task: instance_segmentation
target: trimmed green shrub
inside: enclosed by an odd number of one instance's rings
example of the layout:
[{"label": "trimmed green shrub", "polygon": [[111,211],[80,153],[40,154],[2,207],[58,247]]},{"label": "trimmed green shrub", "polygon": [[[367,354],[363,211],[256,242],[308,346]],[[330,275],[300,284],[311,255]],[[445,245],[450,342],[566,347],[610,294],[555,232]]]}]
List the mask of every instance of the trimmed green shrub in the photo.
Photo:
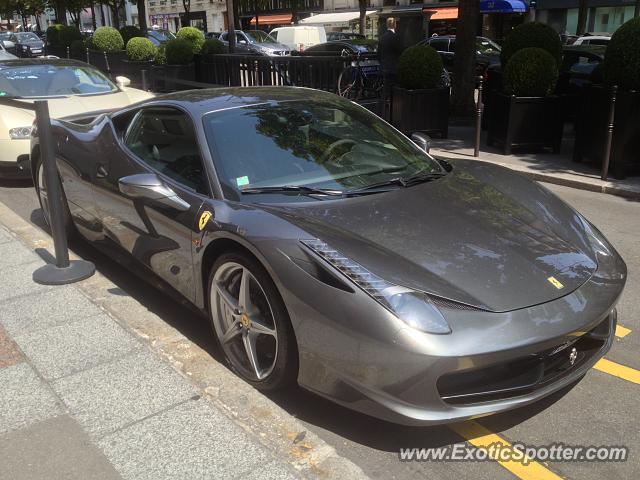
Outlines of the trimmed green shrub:
[{"label": "trimmed green shrub", "polygon": [[505,93],[512,95],[527,97],[542,97],[551,94],[555,89],[559,74],[557,62],[551,54],[542,48],[531,47],[519,50],[512,55],[505,68],[503,78]]},{"label": "trimmed green shrub", "polygon": [[227,49],[223,42],[219,40],[215,39],[206,39],[201,49],[200,53],[204,55],[213,55],[226,53]]},{"label": "trimmed green shrub", "polygon": [[177,38],[168,41],[164,44],[165,48],[166,64],[171,65],[188,65],[193,59],[194,54],[192,49],[192,45],[187,41],[181,38]]},{"label": "trimmed green shrub", "polygon": [[190,45],[194,54],[200,53],[202,47],[205,41],[204,33],[197,28],[193,27],[183,27],[178,30],[176,36],[178,39],[182,39],[188,42]]},{"label": "trimmed green shrub", "polygon": [[119,31],[112,27],[98,27],[95,31],[92,37],[92,47],[101,51],[110,52],[122,50],[124,49],[124,41]]},{"label": "trimmed green shrub", "polygon": [[416,45],[406,49],[399,57],[397,73],[397,78],[399,86],[408,89],[429,89],[436,88],[442,75],[443,65],[441,57],[433,47],[426,45]]},{"label": "trimmed green shrub", "polygon": [[119,31],[123,39],[124,44],[127,45],[130,39],[136,37],[143,37],[143,33],[142,33],[141,29],[135,26],[128,25],[128,26],[121,27]]},{"label": "trimmed green shrub", "polygon": [[158,65],[164,65],[167,63],[166,56],[166,43],[162,43],[157,47],[156,48],[155,52],[154,63]]},{"label": "trimmed green shrub", "polygon": [[59,24],[55,24],[48,27],[46,31],[46,36],[47,44],[54,46],[59,46],[60,44],[59,34],[61,29],[62,29],[63,25]]},{"label": "trimmed green shrub", "polygon": [[156,56],[155,48],[149,39],[142,37],[133,37],[127,42],[126,49],[128,59],[134,61],[146,61],[151,60]]},{"label": "trimmed green shrub", "polygon": [[86,59],[86,49],[85,42],[81,39],[77,40],[71,41],[70,49],[70,53],[72,57],[77,58],[81,58]]},{"label": "trimmed green shrub", "polygon": [[616,85],[623,90],[633,90],[640,91],[640,17],[628,21],[620,27],[613,35],[606,49],[604,63],[604,77],[606,82],[610,85]]},{"label": "trimmed green shrub", "polygon": [[74,41],[78,40],[82,40],[82,35],[76,27],[72,26],[62,26],[58,31],[58,36],[57,40],[59,45],[66,47],[71,45]]},{"label": "trimmed green shrub", "polygon": [[531,22],[522,24],[515,28],[506,38],[501,53],[501,62],[503,67],[507,65],[510,58],[518,51],[525,48],[534,47],[540,48],[545,50],[560,64],[562,52],[562,45],[559,34],[550,26],[546,24],[538,22]]}]

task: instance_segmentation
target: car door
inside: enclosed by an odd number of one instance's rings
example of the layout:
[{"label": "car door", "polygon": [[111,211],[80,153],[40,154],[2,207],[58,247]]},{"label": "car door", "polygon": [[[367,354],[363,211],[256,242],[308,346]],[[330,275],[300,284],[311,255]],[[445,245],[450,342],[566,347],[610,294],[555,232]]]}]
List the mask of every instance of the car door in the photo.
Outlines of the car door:
[{"label": "car door", "polygon": [[[95,196],[102,221],[105,237],[120,246],[189,299],[193,299],[195,294],[194,275],[191,252],[192,234],[198,231],[196,217],[202,204],[209,196],[208,181],[192,119],[186,112],[171,106],[150,106],[129,114],[130,119],[114,119],[114,127],[119,137],[110,154],[101,160],[102,179],[95,184]],[[145,195],[145,185],[153,178],[161,180],[161,187],[153,187],[149,195]],[[166,192],[168,187],[173,194],[156,199],[158,191]]]}]

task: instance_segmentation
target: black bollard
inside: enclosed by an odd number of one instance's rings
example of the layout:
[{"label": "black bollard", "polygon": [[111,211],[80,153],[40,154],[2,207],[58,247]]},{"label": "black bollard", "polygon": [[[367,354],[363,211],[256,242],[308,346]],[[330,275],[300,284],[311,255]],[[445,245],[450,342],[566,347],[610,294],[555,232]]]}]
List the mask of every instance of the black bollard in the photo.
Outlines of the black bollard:
[{"label": "black bollard", "polygon": [[482,76],[478,76],[478,96],[476,110],[476,129],[475,136],[474,157],[479,157],[482,123],[482,117],[484,108],[482,94],[483,96],[483,80]]},{"label": "black bollard", "polygon": [[610,161],[614,128],[615,112],[615,106],[618,87],[614,85],[611,90],[610,105],[606,136],[605,148],[602,165],[601,179],[605,181],[607,180]]},{"label": "black bollard", "polygon": [[41,160],[43,164],[44,180],[47,189],[50,217],[49,221],[55,250],[56,264],[46,264],[33,272],[33,280],[37,283],[49,285],[61,285],[71,283],[85,279],[94,274],[95,270],[93,263],[82,260],[69,261],[68,245],[65,228],[64,209],[62,190],[56,164],[54,147],[47,101],[35,101],[36,125],[40,143]]},{"label": "black bollard", "polygon": [[147,75],[147,71],[146,69],[142,69],[141,72],[141,78],[142,86],[142,90],[147,91],[148,91],[148,84]]}]

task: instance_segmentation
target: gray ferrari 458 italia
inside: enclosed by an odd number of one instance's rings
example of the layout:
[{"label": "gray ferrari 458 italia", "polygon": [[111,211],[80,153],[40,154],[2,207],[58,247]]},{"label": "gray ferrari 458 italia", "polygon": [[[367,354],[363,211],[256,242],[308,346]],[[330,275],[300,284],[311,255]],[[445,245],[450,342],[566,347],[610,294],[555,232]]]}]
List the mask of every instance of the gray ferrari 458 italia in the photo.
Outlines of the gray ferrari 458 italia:
[{"label": "gray ferrari 458 italia", "polygon": [[[139,261],[148,275],[162,280],[209,318],[228,365],[235,373],[259,389],[272,390],[294,383],[345,406],[393,422],[415,425],[443,423],[491,414],[526,405],[580,379],[610,348],[616,323],[616,305],[626,281],[626,265],[616,251],[590,222],[537,183],[506,169],[473,161],[445,162],[429,155],[426,136],[408,138],[360,106],[331,94],[307,89],[266,87],[214,89],[175,93],[151,99],[114,112],[53,123],[58,171],[62,181],[68,229],[99,246],[116,248]],[[46,217],[50,214],[36,132],[31,151],[33,179]]]}]

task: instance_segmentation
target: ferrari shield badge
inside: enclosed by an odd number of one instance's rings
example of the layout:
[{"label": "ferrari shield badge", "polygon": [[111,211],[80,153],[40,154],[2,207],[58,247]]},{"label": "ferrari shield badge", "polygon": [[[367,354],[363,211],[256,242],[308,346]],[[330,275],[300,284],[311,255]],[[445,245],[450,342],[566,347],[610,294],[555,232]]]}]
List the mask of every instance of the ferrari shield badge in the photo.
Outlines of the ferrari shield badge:
[{"label": "ferrari shield badge", "polygon": [[560,289],[564,288],[564,285],[554,277],[552,276],[547,279],[556,289]]},{"label": "ferrari shield badge", "polygon": [[198,226],[200,231],[202,231],[205,227],[212,216],[212,213],[209,211],[204,211],[201,215],[199,219]]}]

